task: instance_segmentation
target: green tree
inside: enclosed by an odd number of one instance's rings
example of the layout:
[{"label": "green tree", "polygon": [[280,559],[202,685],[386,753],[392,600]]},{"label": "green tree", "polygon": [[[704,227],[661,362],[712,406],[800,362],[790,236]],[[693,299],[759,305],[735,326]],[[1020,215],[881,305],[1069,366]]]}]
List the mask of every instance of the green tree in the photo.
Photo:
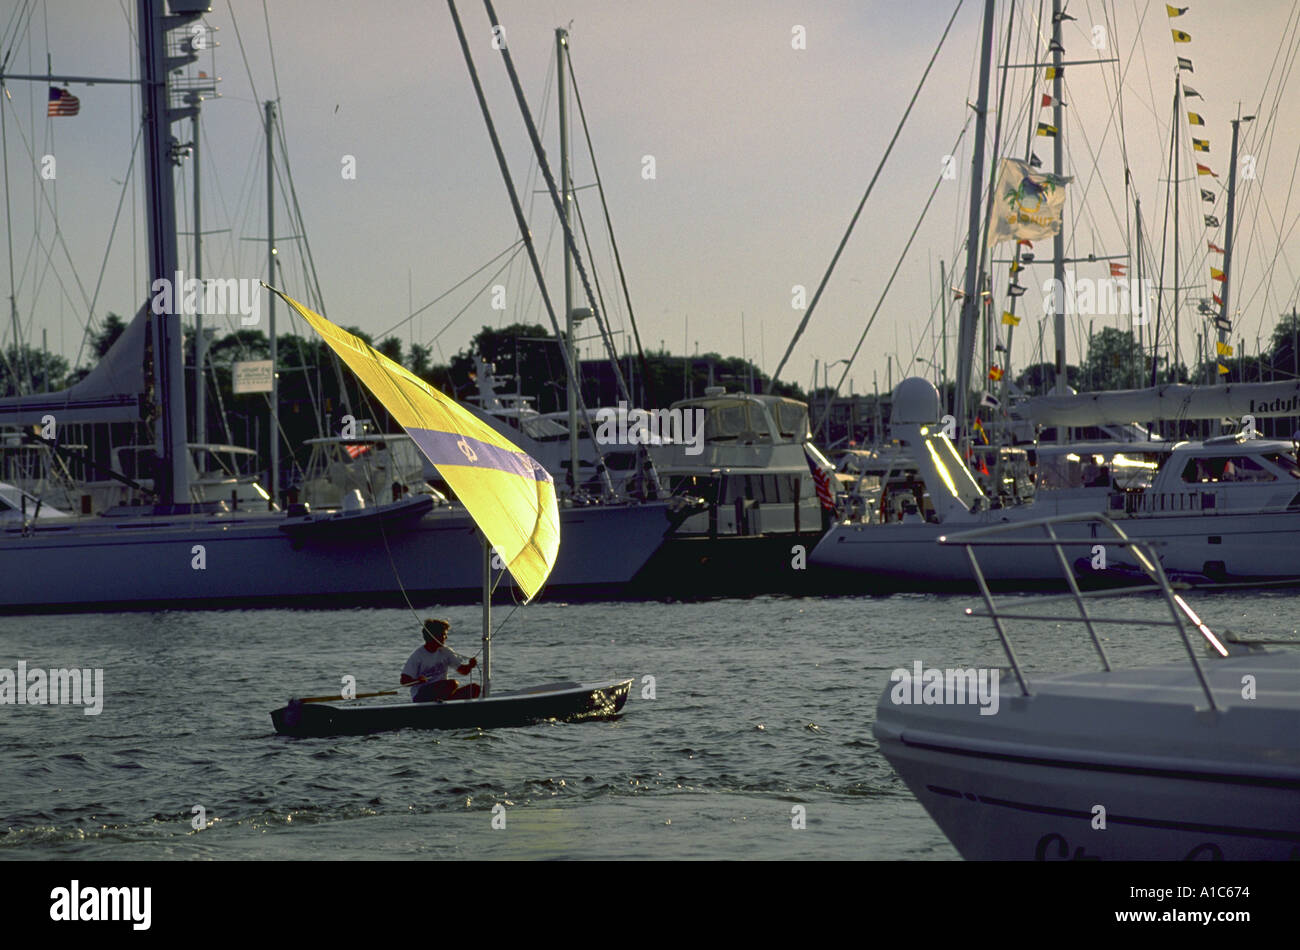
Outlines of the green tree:
[{"label": "green tree", "polygon": [[[1052,390],[1056,382],[1055,363],[1041,362],[1026,367],[1015,379],[1015,385],[1029,395],[1044,395]],[[1067,364],[1067,385],[1077,390],[1079,389],[1083,372],[1079,366]]]},{"label": "green tree", "polygon": [[0,397],[64,388],[70,365],[63,357],[25,344],[20,348],[11,344],[0,359]]},{"label": "green tree", "polygon": [[95,353],[97,359],[102,359],[124,331],[127,325],[123,318],[113,312],[109,312],[104,319],[100,332],[91,335],[91,346]]},{"label": "green tree", "polygon": [[1103,391],[1132,388],[1143,385],[1143,365],[1149,366],[1142,349],[1135,339],[1132,332],[1106,327],[1090,336],[1087,356],[1083,366],[1082,390],[1091,391]]}]

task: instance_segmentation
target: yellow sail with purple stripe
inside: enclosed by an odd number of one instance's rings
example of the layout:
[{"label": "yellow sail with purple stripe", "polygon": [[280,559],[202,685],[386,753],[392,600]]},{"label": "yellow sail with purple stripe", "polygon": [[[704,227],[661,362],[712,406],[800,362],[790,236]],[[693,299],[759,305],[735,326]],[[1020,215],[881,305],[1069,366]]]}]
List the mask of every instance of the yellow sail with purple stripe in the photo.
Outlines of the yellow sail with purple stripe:
[{"label": "yellow sail with purple stripe", "polygon": [[488,539],[529,601],[541,590],[555,562],[559,545],[559,525],[555,490],[551,475],[536,461],[464,408],[361,340],[281,292],[269,288],[306,320],[378,399],[440,473]]}]

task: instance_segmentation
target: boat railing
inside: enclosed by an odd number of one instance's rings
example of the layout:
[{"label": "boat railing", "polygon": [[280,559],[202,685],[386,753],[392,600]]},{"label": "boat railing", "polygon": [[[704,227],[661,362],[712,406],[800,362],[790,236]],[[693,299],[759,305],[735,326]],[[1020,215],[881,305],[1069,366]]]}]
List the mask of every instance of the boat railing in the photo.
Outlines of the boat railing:
[{"label": "boat railing", "polygon": [[[1170,619],[1146,622],[1151,626],[1176,627],[1212,711],[1218,709],[1187,625],[1192,626],[1218,655],[1227,657],[1230,651],[1177,591],[1189,586],[1170,582],[1156,553],[1159,539],[1131,539],[1116,522],[1104,513],[1080,513],[992,526],[939,537],[938,543],[964,547],[987,612],[967,608],[966,615],[991,618],[1023,695],[1033,695],[1009,636],[1005,621],[1016,620],[1081,623],[1086,628],[1105,672],[1113,669],[1096,627],[1101,624],[1132,624],[1132,617],[1100,616],[1089,611],[1089,602],[1116,596],[1147,592],[1160,593],[1170,609]],[[978,547],[1019,547],[1052,547],[1070,592],[1038,598],[1025,611],[997,606],[974,549]],[[1082,592],[1063,548],[1084,546],[1091,549],[1098,545],[1128,549],[1151,584],[1118,590]],[[1081,523],[1098,525],[1088,538],[1061,538],[1056,531],[1060,525]],[[1072,604],[1076,612],[1063,615],[1041,610],[1044,606],[1063,602]],[[1043,537],[1033,536],[1041,528]]]}]

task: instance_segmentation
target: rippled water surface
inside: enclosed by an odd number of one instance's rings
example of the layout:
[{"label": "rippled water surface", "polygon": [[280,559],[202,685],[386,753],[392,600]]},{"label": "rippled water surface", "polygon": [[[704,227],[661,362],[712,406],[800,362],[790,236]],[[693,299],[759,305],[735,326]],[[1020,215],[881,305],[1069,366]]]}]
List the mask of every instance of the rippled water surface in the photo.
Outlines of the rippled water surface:
[{"label": "rippled water surface", "polygon": [[[30,858],[743,858],[956,859],[956,853],[881,757],[871,733],[876,702],[898,666],[1006,665],[991,625],[962,615],[970,596],[896,595],[872,598],[722,600],[702,603],[539,604],[495,613],[504,623],[493,645],[493,683],[503,689],[557,680],[634,676],[638,683],[620,722],[544,725],[492,731],[396,732],[364,737],[295,740],[274,735],[268,713],[291,695],[337,693],[342,675],[354,675],[361,691],[389,687],[419,640],[415,618],[403,611],[249,611],[0,618],[0,667],[103,667],[103,714],[88,717],[77,707],[0,706],[6,741],[0,747],[0,857]],[[1291,592],[1197,594],[1190,599],[1213,628],[1294,635],[1298,594]],[[1043,623],[1019,627],[1016,644],[1029,669],[1090,668],[1096,661],[1080,627]],[[1109,649],[1123,665],[1185,656],[1174,631],[1135,624],[1105,628]],[[453,620],[452,645],[465,653],[477,651],[478,610],[459,606],[431,612]],[[1169,616],[1155,599],[1126,597],[1110,609],[1136,620]],[[505,805],[505,829],[492,827],[496,804]],[[195,805],[203,807],[208,826],[192,828]],[[797,805],[806,811],[806,829],[792,828]],[[642,698],[650,676],[655,698]]]}]

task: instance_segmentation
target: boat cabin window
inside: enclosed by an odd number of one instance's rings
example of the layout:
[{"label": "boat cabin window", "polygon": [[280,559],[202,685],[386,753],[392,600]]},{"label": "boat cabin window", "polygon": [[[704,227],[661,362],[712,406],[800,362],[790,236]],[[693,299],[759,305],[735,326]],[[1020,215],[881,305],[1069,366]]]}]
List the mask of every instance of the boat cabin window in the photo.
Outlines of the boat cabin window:
[{"label": "boat cabin window", "polygon": [[770,432],[761,410],[741,401],[711,406],[705,418],[704,437],[706,441],[720,440],[718,441],[741,440],[748,442],[770,441]]},{"label": "boat cabin window", "polygon": [[777,423],[781,437],[802,441],[808,436],[808,413],[806,407],[793,403],[781,402],[775,404]]},{"label": "boat cabin window", "polygon": [[1060,455],[1040,453],[1037,469],[1038,488],[1049,491],[1076,488],[1111,487],[1111,468],[1103,455],[1081,455],[1074,454]]},{"label": "boat cabin window", "polygon": [[1292,478],[1300,479],[1300,469],[1295,454],[1288,452],[1267,453],[1263,458],[1280,469]]},{"label": "boat cabin window", "polygon": [[1225,457],[1196,458],[1189,460],[1182,473],[1182,481],[1190,483],[1265,482],[1277,481],[1277,476],[1249,456]]},{"label": "boat cabin window", "polygon": [[[738,499],[744,499],[763,504],[792,503],[794,499],[794,476],[752,475],[737,475],[726,476],[722,504],[732,504]],[[804,493],[803,498],[815,497],[815,493]]]},{"label": "boat cabin window", "polygon": [[531,438],[538,441],[544,441],[552,439],[567,438],[568,434],[567,427],[549,419],[531,417],[519,418],[520,425],[524,433]]}]

